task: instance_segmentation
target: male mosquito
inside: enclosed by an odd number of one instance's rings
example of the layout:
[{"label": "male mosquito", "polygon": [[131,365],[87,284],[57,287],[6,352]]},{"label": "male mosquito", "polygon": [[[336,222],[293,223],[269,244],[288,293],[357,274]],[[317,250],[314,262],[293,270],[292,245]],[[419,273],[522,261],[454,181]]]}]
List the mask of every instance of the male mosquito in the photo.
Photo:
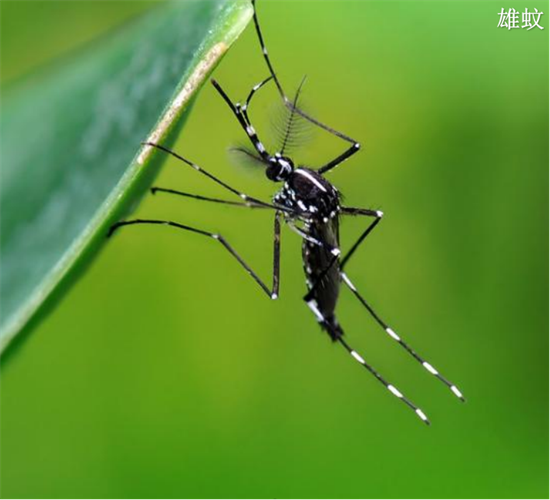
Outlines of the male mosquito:
[{"label": "male mosquito", "polygon": [[[148,142],[144,144],[171,155],[241,199],[237,201],[219,199],[158,187],[152,188],[152,192],[172,194],[206,202],[260,209],[272,210],[274,214],[273,259],[272,283],[269,287],[244,260],[222,235],[194,227],[167,220],[141,219],[121,221],[111,227],[109,235],[123,226],[136,225],[163,225],[204,236],[217,241],[230,253],[271,299],[277,299],[279,291],[281,220],[303,238],[302,257],[308,291],[304,300],[319,324],[334,342],[342,346],[354,360],[367,370],[392,394],[410,408],[426,424],[430,423],[425,413],[368,363],[344,338],[344,332],[335,314],[341,285],[346,285],[383,330],[429,372],[449,388],[455,396],[466,401],[458,388],[411,348],[375,311],[362,295],[344,271],[347,265],[360,246],[384,217],[381,211],[364,208],[343,206],[340,191],[324,176],[358,152],[361,146],[357,141],[312,117],[298,106],[301,84],[292,100],[287,96],[275,71],[268,53],[261,30],[255,0],[252,0],[254,26],[269,76],[251,89],[244,103],[234,103],[216,80],[212,80],[212,84],[231,110],[250,142],[251,148],[238,148],[248,159],[262,166],[268,179],[283,185],[270,202],[259,200],[234,188],[193,162],[159,144]],[[287,150],[292,140],[293,127],[298,119],[305,120],[349,144],[339,156],[316,169],[294,163]],[[288,112],[280,148],[274,153],[268,151],[252,124],[249,115],[250,106],[256,93],[269,82],[273,82]],[[371,218],[370,224],[346,253],[342,254],[340,248],[339,227],[340,217],[357,216]]]}]

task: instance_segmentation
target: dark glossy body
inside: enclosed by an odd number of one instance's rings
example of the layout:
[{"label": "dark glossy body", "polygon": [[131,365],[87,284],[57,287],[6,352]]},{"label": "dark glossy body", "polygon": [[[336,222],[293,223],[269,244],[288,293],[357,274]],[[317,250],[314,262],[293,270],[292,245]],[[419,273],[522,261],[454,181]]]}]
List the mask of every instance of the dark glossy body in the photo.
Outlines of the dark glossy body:
[{"label": "dark glossy body", "polygon": [[335,340],[343,334],[335,317],[335,311],[339,294],[341,281],[339,261],[339,229],[340,197],[336,188],[316,171],[301,167],[292,172],[280,191],[274,196],[274,202],[293,210],[297,215],[285,214],[287,223],[303,236],[302,257],[308,292],[306,299],[321,324]]},{"label": "dark glossy body", "polygon": [[[268,297],[276,300],[279,291],[281,216],[285,217],[286,223],[303,238],[302,256],[308,291],[304,299],[323,329],[348,352],[350,356],[379,381],[384,387],[405,404],[425,423],[429,425],[429,420],[423,412],[383,377],[356,351],[349,345],[335,315],[341,284],[345,284],[385,332],[430,373],[446,385],[457,398],[465,400],[457,387],[444,377],[430,364],[421,357],[391,328],[380,317],[363,297],[343,270],[354,253],[383,217],[382,211],[363,208],[342,206],[338,190],[322,176],[343,163],[361,149],[359,143],[350,137],[320,122],[300,109],[298,103],[301,84],[292,102],[286,95],[274,71],[263,40],[255,7],[255,0],[251,0],[254,10],[253,19],[264,58],[270,73],[269,77],[253,87],[244,103],[234,103],[216,81],[212,80],[213,85],[230,108],[251,142],[253,149],[237,148],[249,161],[264,168],[267,178],[274,182],[282,182],[283,186],[270,204],[241,192],[189,160],[163,146],[150,141],[144,144],[170,154],[243,200],[238,202],[197,195],[159,187],[152,188],[152,192],[165,192],[199,200],[227,205],[274,210],[273,267],[271,287],[252,269],[222,235],[173,221],[154,219],[138,219],[119,222],[111,227],[109,235],[122,226],[142,224],[167,226],[213,239],[219,243],[254,280]],[[295,166],[286,149],[292,145],[292,137],[300,118],[347,142],[349,146],[344,152],[316,170]],[[249,118],[248,111],[254,94],[269,81],[273,81],[288,112],[287,118],[282,129],[281,146],[278,152],[270,154],[260,140]],[[369,217],[373,219],[347,253],[340,260],[339,219],[340,215]]]}]

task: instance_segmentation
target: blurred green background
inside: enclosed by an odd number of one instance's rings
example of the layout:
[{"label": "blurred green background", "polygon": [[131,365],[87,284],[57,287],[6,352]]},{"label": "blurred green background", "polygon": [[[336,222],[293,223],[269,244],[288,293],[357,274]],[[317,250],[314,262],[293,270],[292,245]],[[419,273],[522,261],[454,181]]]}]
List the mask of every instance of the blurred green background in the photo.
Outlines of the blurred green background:
[{"label": "blurred green background", "polygon": [[[298,236],[284,230],[281,299],[271,303],[233,260],[214,242],[165,228],[130,228],[113,239],[85,275],[40,327],[3,358],[1,369],[1,493],[3,497],[147,497],[522,498],[548,497],[548,3],[544,2],[324,1],[277,2],[259,0],[259,11],[273,62],[287,89],[294,89],[306,73],[305,103],[315,116],[361,140],[363,151],[330,176],[350,205],[384,209],[386,217],[348,267],[350,277],[392,327],[463,390],[469,403],[462,405],[389,339],[347,291],[342,292],[339,315],[350,343],[429,415],[434,425],[426,427],[327,339],[301,300],[305,290]],[[3,2],[1,6],[2,85],[82,44],[155,4],[146,2]],[[251,195],[269,198],[277,187],[251,168],[236,166],[227,157],[227,146],[245,140],[238,124],[209,84],[203,90],[175,149]],[[222,233],[267,280],[271,269],[271,214],[160,196],[146,198],[135,215],[170,219]],[[267,76],[251,25],[214,74],[235,100],[244,98],[251,86]],[[208,195],[226,195],[192,171],[169,159],[157,185]],[[502,7],[543,11],[544,31],[496,28]],[[297,160],[315,166],[341,152],[342,144],[320,133]],[[261,135],[269,138],[269,116],[276,94],[266,90],[251,111]],[[343,248],[347,248],[366,225],[365,219],[343,221]]]}]

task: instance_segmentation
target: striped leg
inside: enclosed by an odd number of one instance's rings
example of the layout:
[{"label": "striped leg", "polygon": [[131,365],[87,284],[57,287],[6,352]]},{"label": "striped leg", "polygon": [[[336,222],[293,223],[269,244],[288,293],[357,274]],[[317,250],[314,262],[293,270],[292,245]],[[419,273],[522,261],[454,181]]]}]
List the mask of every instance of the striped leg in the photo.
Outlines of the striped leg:
[{"label": "striped leg", "polygon": [[315,300],[306,301],[308,306],[316,316],[318,322],[331,333],[331,337],[339,342],[357,362],[367,370],[396,397],[399,399],[411,409],[412,409],[421,420],[429,426],[430,422],[424,412],[401,393],[395,386],[391,384],[384,378],[353,349],[347,343],[343,338],[343,335],[341,331],[334,331],[335,326],[325,319],[323,315],[319,309]]},{"label": "striped leg", "polygon": [[156,186],[151,188],[151,192],[154,196],[157,193],[162,193],[171,194],[183,197],[197,200],[210,202],[227,205],[248,208],[261,209],[272,208],[262,204],[257,204],[253,202],[249,201],[245,202],[238,202],[208,197],[200,195],[188,193],[180,191],[167,188],[157,187]]},{"label": "striped leg", "polygon": [[375,219],[360,236],[356,242],[346,254],[345,254],[340,263],[340,268],[343,269],[346,264],[365,239],[381,220],[384,212],[367,209],[348,207],[342,207],[340,212],[344,215],[359,215],[363,216],[374,217]]},{"label": "striped leg", "polygon": [[342,163],[348,159],[354,154],[359,151],[361,145],[357,142],[354,142],[352,146],[346,150],[340,155],[323,166],[320,167],[317,171],[322,174],[324,174],[338,166]]},{"label": "striped leg", "polygon": [[466,401],[458,388],[443,376],[430,364],[423,359],[388,326],[376,313],[373,309],[358,292],[356,288],[343,271],[345,265],[365,239],[379,222],[383,216],[383,212],[365,209],[348,207],[342,207],[341,214],[350,215],[361,215],[377,217],[362,234],[356,242],[343,258],[340,263],[341,273],[342,279],[358,299],[383,329],[411,355],[428,371],[439,379],[450,388],[454,395],[463,401]]},{"label": "striped leg", "polygon": [[[254,128],[247,120],[246,107],[244,114],[241,106],[234,105],[229,97],[216,80],[212,79],[211,82],[230,108],[247,134],[253,146],[261,157],[268,162],[270,157],[266,151],[265,147],[259,138]],[[257,88],[252,90],[252,95],[257,90],[265,83],[270,80],[264,80]]]},{"label": "striped leg", "polygon": [[334,257],[338,257],[341,253],[339,248],[333,247],[313,237],[301,229],[296,226],[292,220],[287,220],[286,222],[289,228],[296,233],[301,237],[310,243],[317,246],[323,247],[330,251],[330,252]]},{"label": "striped leg", "polygon": [[238,104],[235,105],[236,108],[241,110],[246,120],[249,125],[251,124],[248,114],[248,110],[252,99],[256,92],[261,89],[264,85],[274,78],[270,76],[261,82],[253,87],[250,92],[246,100],[245,104],[242,105]]},{"label": "striped leg", "polygon": [[[344,215],[360,215],[374,217],[375,219],[361,235],[357,241],[342,259],[339,264],[341,269],[342,269],[357,248],[379,222],[383,216],[383,212],[367,209],[356,208],[348,207],[341,207],[341,213]],[[337,262],[340,252],[336,253],[332,252],[335,257],[326,267],[321,273],[318,278],[304,298],[306,300],[312,297],[317,288],[331,268]]]},{"label": "striped leg", "polygon": [[263,56],[270,73],[285,104],[290,110],[297,113],[307,120],[329,133],[351,144],[350,148],[336,158],[320,168],[319,171],[325,173],[334,168],[353,155],[360,149],[360,145],[357,141],[346,135],[324,124],[295,106],[295,103],[287,97],[277,76],[272,65],[263,37],[257,13],[256,5],[256,1],[252,0],[254,12],[253,17],[256,30]]},{"label": "striped leg", "polygon": [[399,399],[415,412],[418,417],[429,426],[430,422],[424,412],[406,397],[393,385],[387,381],[370,365],[366,363],[362,356],[360,355],[347,344],[341,336],[338,340],[353,358],[366,369],[397,398]]},{"label": "striped leg", "polygon": [[123,226],[148,224],[151,225],[162,225],[174,227],[183,230],[209,237],[221,243],[224,248],[231,254],[271,299],[277,299],[279,291],[280,259],[280,212],[276,212],[274,220],[274,235],[272,285],[271,290],[262,280],[240,256],[225,239],[224,237],[220,235],[170,221],[145,219],[140,219],[118,222],[111,227],[108,236],[110,236],[118,229]]},{"label": "striped leg", "polygon": [[285,207],[273,205],[273,204],[265,202],[249,196],[237,190],[202,168],[198,165],[188,160],[170,149],[158,144],[150,142],[144,142],[143,145],[155,148],[167,153],[191,167],[198,172],[205,176],[232,193],[240,197],[245,203],[249,203],[252,205],[260,205],[280,211],[291,213],[294,213],[294,211]]},{"label": "striped leg", "polygon": [[448,387],[456,397],[465,403],[465,400],[459,388],[443,376],[429,363],[420,356],[387,325],[378,315],[374,310],[359,293],[354,285],[350,280],[345,273],[342,272],[341,275],[343,280],[352,292],[368,311],[376,321],[386,332],[391,338],[397,342],[413,357],[430,373],[436,377]]}]

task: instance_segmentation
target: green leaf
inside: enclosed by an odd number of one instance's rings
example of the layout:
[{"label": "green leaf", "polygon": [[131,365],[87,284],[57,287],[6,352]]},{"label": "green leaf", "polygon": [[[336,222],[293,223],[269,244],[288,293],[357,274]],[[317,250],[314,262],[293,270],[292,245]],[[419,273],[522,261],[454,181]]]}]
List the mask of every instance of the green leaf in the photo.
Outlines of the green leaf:
[{"label": "green leaf", "polygon": [[59,299],[101,246],[106,243],[109,226],[132,211],[154,179],[165,156],[139,144],[145,140],[169,144],[181,126],[193,98],[208,75],[251,18],[252,10],[248,0],[202,0],[164,4],[80,52],[30,77],[3,93],[3,106],[0,124],[2,132],[1,241],[2,270],[0,285],[2,312],[0,327],[0,353],[20,332],[30,330]]}]

